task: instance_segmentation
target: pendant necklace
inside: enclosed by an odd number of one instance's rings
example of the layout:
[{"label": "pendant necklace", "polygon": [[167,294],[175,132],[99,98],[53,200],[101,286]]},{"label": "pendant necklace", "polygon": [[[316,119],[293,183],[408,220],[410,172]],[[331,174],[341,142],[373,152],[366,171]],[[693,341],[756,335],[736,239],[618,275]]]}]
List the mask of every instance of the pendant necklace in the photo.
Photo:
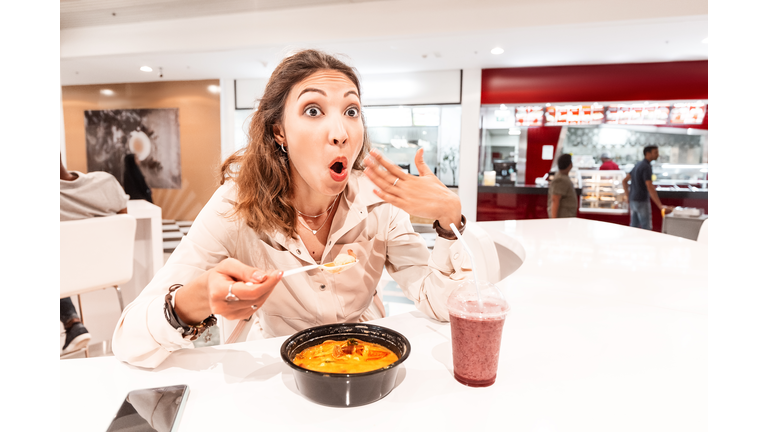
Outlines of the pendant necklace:
[{"label": "pendant necklace", "polygon": [[[338,200],[338,194],[335,200],[334,198],[334,201],[331,206],[326,212],[328,212],[328,214],[322,225],[317,229],[314,230],[310,228],[307,224],[302,218],[298,218],[301,223],[309,230],[314,234],[312,235],[316,235],[319,230],[322,229],[330,217],[330,213],[329,210],[335,205],[337,198]],[[310,217],[316,217],[322,215],[322,212],[320,215],[314,216],[307,216]],[[303,213],[302,213],[296,209],[299,213],[303,215]]]}]

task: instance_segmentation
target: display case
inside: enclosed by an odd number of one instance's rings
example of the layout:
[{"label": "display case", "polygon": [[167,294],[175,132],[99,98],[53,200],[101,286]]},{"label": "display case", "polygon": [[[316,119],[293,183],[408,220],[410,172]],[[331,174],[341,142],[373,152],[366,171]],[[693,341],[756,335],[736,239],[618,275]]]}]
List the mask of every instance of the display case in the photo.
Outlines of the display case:
[{"label": "display case", "polygon": [[695,192],[701,192],[708,191],[708,164],[673,164],[664,163],[660,164],[654,164],[652,170],[657,191],[672,191]]},{"label": "display case", "polygon": [[628,205],[624,200],[624,191],[622,181],[626,175],[622,170],[580,170],[579,174],[581,181],[582,191],[579,206],[579,211],[585,213],[628,214]]}]

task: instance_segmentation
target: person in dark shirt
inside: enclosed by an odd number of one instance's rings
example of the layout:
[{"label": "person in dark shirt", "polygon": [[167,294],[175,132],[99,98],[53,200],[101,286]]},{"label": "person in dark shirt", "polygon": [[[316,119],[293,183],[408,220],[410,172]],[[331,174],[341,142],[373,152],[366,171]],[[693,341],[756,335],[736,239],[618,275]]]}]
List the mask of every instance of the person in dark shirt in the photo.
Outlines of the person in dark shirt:
[{"label": "person in dark shirt", "polygon": [[[646,146],[643,150],[644,157],[623,180],[623,184],[625,193],[625,200],[629,200],[630,214],[630,226],[651,230],[652,226],[651,201],[660,209],[669,212],[674,208],[662,205],[652,181],[652,172],[651,161],[659,159],[659,152],[657,146]],[[631,188],[628,182],[631,180]]]},{"label": "person in dark shirt", "polygon": [[613,161],[609,153],[603,153],[600,157],[601,161],[603,162],[601,166],[600,165],[599,170],[618,170],[620,169],[618,165]]}]

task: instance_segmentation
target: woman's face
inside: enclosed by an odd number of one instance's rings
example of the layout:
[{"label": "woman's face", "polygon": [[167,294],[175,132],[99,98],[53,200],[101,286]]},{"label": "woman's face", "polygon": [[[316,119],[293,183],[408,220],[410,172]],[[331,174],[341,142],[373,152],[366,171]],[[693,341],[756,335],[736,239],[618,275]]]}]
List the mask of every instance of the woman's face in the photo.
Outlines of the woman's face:
[{"label": "woman's face", "polygon": [[294,86],[289,93],[286,103],[282,127],[275,127],[274,133],[277,141],[284,144],[289,156],[292,179],[298,188],[303,189],[307,186],[316,193],[331,196],[339,194],[346,186],[352,166],[363,146],[364,128],[361,116],[361,104],[357,89],[353,83],[342,73],[330,70],[323,70],[315,73]]}]

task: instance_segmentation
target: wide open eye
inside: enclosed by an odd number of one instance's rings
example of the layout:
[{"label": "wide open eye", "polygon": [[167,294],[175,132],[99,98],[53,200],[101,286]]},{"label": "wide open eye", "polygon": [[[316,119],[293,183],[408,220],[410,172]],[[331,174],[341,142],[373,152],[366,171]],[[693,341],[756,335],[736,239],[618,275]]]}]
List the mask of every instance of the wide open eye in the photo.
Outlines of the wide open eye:
[{"label": "wide open eye", "polygon": [[304,111],[305,114],[311,117],[319,117],[322,113],[320,109],[318,107],[314,106],[308,106]]},{"label": "wide open eye", "polygon": [[355,107],[351,107],[346,110],[345,115],[355,118],[359,116],[359,109]]}]

